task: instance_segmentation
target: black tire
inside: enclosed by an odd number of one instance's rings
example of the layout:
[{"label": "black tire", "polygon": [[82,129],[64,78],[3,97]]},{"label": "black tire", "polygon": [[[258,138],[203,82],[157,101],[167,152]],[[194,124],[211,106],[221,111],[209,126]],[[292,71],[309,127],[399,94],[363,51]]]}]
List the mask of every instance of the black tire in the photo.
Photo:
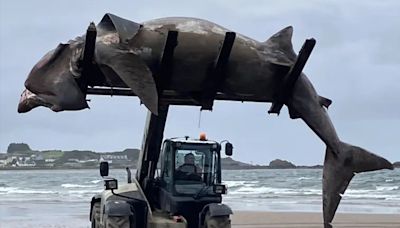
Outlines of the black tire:
[{"label": "black tire", "polygon": [[107,217],[105,223],[105,228],[130,228],[130,220],[129,216],[109,216],[111,217]]},{"label": "black tire", "polygon": [[228,215],[224,216],[217,216],[211,217],[207,212],[205,219],[205,228],[231,228],[231,221]]},{"label": "black tire", "polygon": [[91,223],[91,228],[99,228],[100,220],[100,202],[95,202],[97,203],[94,203],[92,208]]}]

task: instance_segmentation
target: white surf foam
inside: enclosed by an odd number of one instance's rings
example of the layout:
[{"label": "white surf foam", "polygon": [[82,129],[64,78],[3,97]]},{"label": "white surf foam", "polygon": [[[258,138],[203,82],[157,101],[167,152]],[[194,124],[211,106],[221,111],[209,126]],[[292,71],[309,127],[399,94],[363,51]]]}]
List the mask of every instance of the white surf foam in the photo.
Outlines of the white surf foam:
[{"label": "white surf foam", "polygon": [[258,181],[224,181],[223,183],[227,185],[228,187],[228,188],[244,186],[247,187],[251,187],[255,186],[260,182]]},{"label": "white surf foam", "polygon": [[73,198],[80,198],[87,199],[98,193],[99,193],[103,190],[99,189],[101,190],[72,190],[68,191],[69,196]]},{"label": "white surf foam", "polygon": [[310,180],[314,178],[308,177],[299,177],[298,180]]},{"label": "white surf foam", "polygon": [[28,189],[18,189],[16,190],[11,191],[8,193],[21,194],[56,194],[59,192],[55,191],[38,190]]},{"label": "white surf foam", "polygon": [[381,191],[386,191],[399,190],[399,186],[376,186],[376,190]]},{"label": "white surf foam", "polygon": [[347,189],[344,194],[346,195],[347,194],[366,194],[370,193],[375,192],[375,190],[369,189]]},{"label": "white surf foam", "polygon": [[6,194],[13,191],[17,190],[19,188],[13,187],[0,187],[0,194]]},{"label": "white surf foam", "polygon": [[279,188],[267,187],[261,186],[263,187],[241,187],[238,189],[229,192],[229,194],[242,194],[246,195],[253,194],[257,195],[258,194],[266,194],[285,195],[310,195],[314,194],[318,195],[322,194],[321,190],[313,189],[299,189]]},{"label": "white surf foam", "polygon": [[66,188],[95,188],[98,186],[94,185],[87,185],[71,184],[62,184],[61,187]]},{"label": "white surf foam", "polygon": [[343,198],[347,198],[364,199],[379,199],[384,200],[393,196],[389,195],[377,194],[345,194],[344,193]]}]

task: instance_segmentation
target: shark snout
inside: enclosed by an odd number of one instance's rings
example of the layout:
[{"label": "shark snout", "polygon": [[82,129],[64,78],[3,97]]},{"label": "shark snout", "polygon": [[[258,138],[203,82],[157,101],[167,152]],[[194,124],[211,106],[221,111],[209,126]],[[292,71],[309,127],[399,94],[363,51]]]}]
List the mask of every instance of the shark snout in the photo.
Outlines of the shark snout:
[{"label": "shark snout", "polygon": [[22,92],[21,97],[18,106],[18,113],[24,113],[28,112],[34,108],[40,106],[44,106],[48,107],[51,106],[40,97],[30,91],[31,90],[26,89]]}]

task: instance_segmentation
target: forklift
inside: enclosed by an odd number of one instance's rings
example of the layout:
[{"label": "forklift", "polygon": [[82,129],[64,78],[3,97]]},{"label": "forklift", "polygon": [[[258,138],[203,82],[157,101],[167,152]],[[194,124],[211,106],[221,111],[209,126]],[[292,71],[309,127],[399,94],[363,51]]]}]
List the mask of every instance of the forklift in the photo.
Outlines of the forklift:
[{"label": "forklift", "polygon": [[188,137],[166,139],[162,142],[168,107],[163,107],[157,116],[149,112],[146,123],[142,147],[138,162],[136,177],[132,179],[130,169],[127,168],[128,184],[119,185],[116,179],[108,177],[109,167],[107,162],[101,162],[100,167],[100,175],[104,178],[105,190],[91,199],[90,219],[92,228],[161,228],[165,227],[176,228],[209,228],[213,227],[226,228],[231,228],[230,214],[234,214],[230,207],[222,203],[222,195],[227,193],[226,186],[221,183],[222,178],[221,171],[221,144],[225,144],[225,155],[232,156],[233,147],[230,142],[224,141],[220,143],[207,139],[205,134],[201,134],[199,139],[192,139]]},{"label": "forklift", "polygon": [[[104,179],[105,191],[92,197],[89,217],[93,228],[215,228],[231,228],[230,216],[233,212],[230,207],[222,203],[222,194],[227,194],[226,186],[221,183],[221,144],[225,144],[225,154],[231,157],[233,148],[231,142],[225,141],[220,143],[209,140],[203,135],[199,139],[177,138],[163,140],[165,125],[170,105],[178,105],[201,106],[201,110],[211,110],[216,99],[226,99],[217,92],[225,76],[225,70],[236,34],[232,32],[227,32],[215,62],[211,64],[207,80],[202,93],[186,94],[179,94],[169,89],[169,84],[174,68],[174,50],[178,43],[178,31],[170,30],[167,35],[161,59],[154,73],[158,96],[158,114],[148,112],[135,178],[131,178],[131,171],[127,168],[128,183],[119,186],[117,180],[108,176],[109,167],[107,162],[101,162],[100,167],[100,174]],[[101,83],[102,76],[93,60],[97,33],[95,25],[91,23],[88,28],[86,35],[82,63],[82,77],[76,80],[84,94],[122,96],[137,96],[129,88],[108,88],[107,84]]]}]

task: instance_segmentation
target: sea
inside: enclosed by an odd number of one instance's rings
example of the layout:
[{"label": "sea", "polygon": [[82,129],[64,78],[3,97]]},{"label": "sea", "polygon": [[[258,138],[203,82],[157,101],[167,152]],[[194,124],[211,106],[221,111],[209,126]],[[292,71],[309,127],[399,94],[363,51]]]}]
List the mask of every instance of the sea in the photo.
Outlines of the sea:
[{"label": "sea", "polygon": [[[83,228],[90,227],[89,214],[91,197],[95,194],[101,192],[103,188],[103,182],[97,169],[83,170],[0,170],[0,228],[12,227]],[[235,211],[267,211],[290,212],[313,212],[322,213],[322,169],[282,169],[276,170],[269,169],[265,170],[223,170],[223,181],[228,187],[228,194],[224,196],[223,202],[228,205]],[[337,212],[346,213],[367,213],[400,214],[400,169],[384,170],[359,174],[354,177],[349,187],[343,196]],[[110,169],[110,176],[117,178],[120,184],[126,183],[126,171],[122,169]]]}]

